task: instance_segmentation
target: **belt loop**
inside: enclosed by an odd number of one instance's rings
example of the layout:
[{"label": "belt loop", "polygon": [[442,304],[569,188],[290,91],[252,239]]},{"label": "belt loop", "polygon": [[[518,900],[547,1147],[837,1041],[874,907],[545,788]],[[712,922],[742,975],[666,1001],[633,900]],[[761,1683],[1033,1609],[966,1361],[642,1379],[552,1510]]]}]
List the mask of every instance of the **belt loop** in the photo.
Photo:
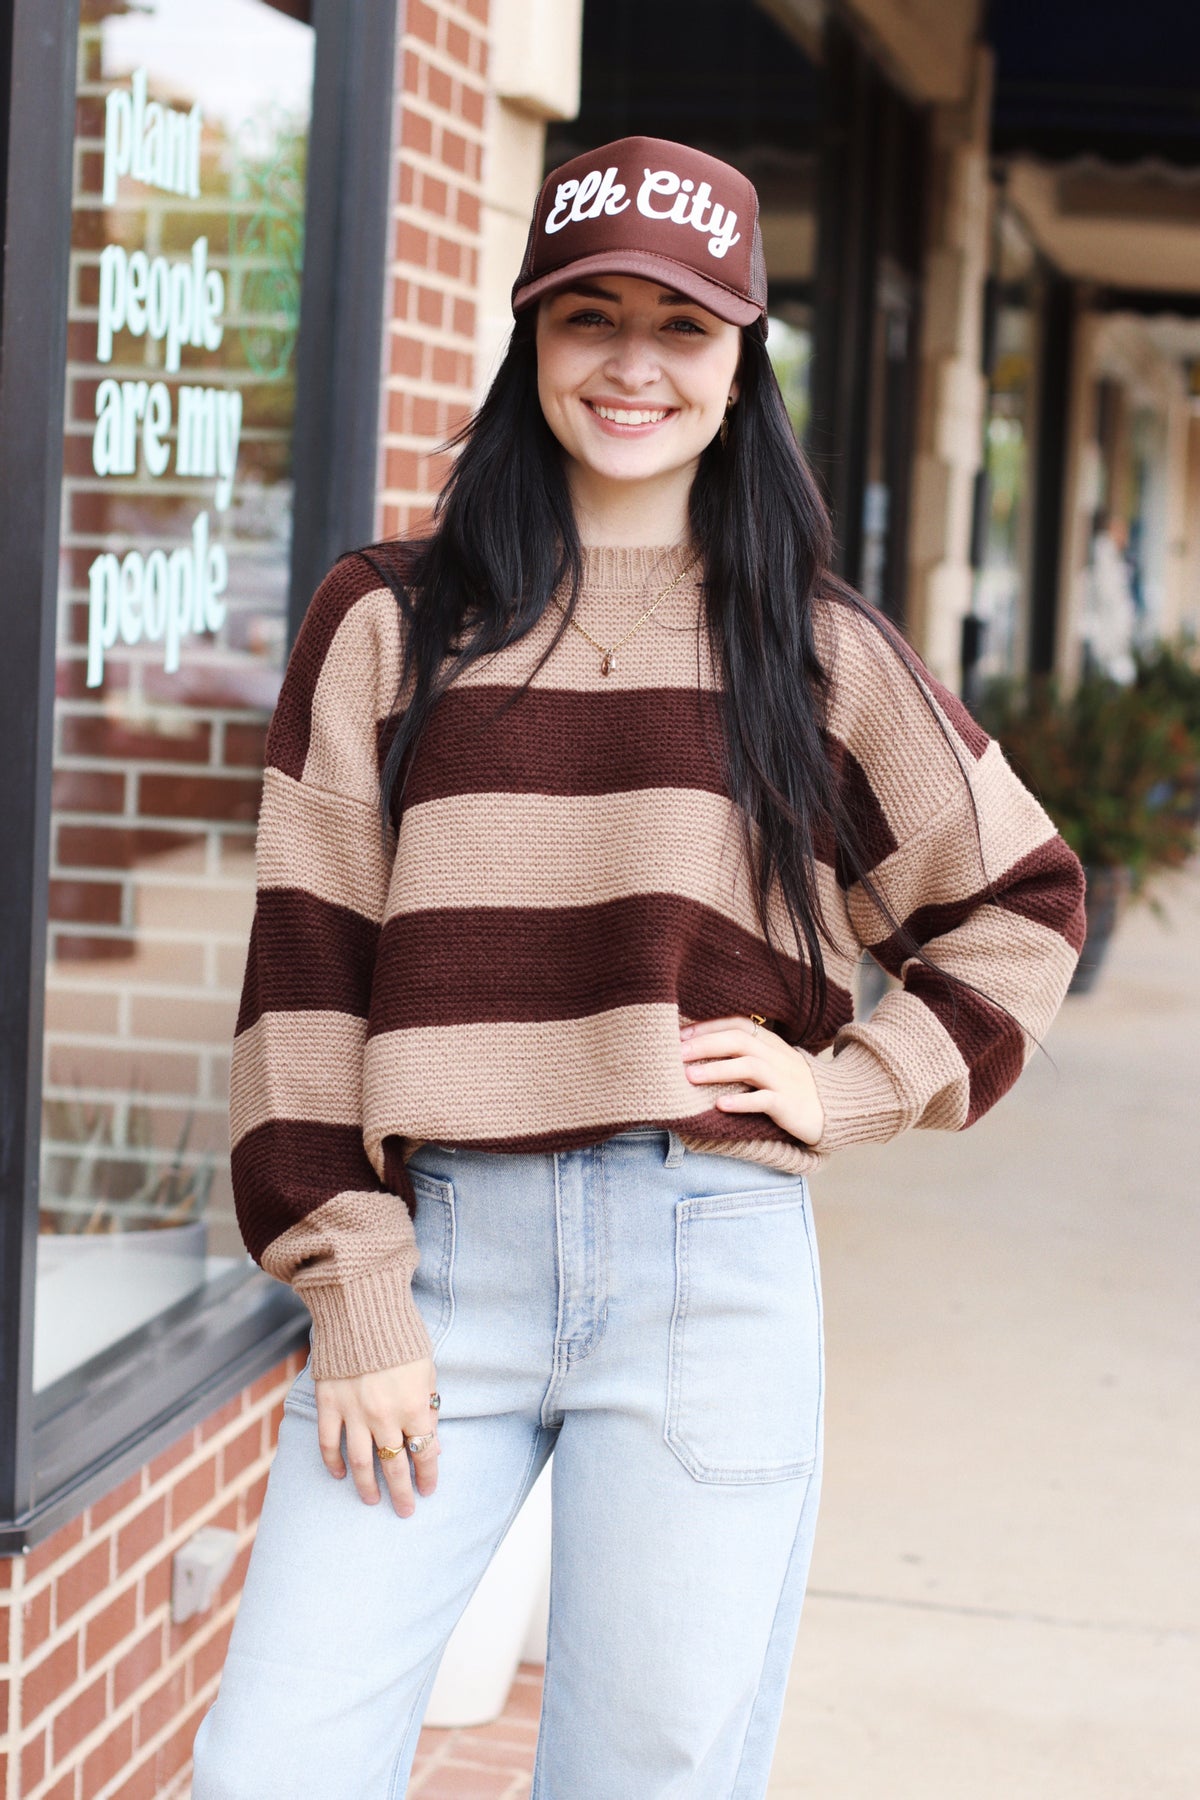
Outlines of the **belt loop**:
[{"label": "belt loop", "polygon": [[681,1138],[675,1130],[668,1128],[668,1148],[665,1163],[665,1167],[677,1167],[683,1160],[685,1152],[685,1147]]}]

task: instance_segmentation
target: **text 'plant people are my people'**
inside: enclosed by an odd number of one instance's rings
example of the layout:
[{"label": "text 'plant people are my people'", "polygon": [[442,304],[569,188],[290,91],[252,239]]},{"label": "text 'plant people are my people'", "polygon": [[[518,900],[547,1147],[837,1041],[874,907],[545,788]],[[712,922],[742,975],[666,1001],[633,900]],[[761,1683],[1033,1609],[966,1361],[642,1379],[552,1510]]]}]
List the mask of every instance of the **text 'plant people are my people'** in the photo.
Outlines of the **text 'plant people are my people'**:
[{"label": "text 'plant people are my people'", "polygon": [[[98,555],[89,566],[87,687],[101,686],[107,651],[144,642],[161,645],[164,671],[178,670],[182,645],[190,635],[218,630],[225,620],[228,559],[224,545],[212,541],[207,508],[193,519],[188,544]],[[174,399],[167,381],[107,377],[97,385],[91,464],[99,477],[136,475],[139,462],[152,480],[170,469],[174,430],[174,474],[182,478],[215,480],[214,509],[223,513],[231,502],[242,424],[242,395],[237,388],[181,383]],[[111,363],[115,335],[123,330],[162,344],[165,373],[178,374],[182,349],[218,350],[224,337],[225,282],[219,270],[208,266],[208,237],[198,235],[185,256],[171,257],[108,243],[100,255],[97,340],[97,361]],[[106,206],[115,202],[119,178],[126,176],[163,191],[199,199],[201,112],[197,104],[186,113],[147,99],[146,70],[137,69],[128,88],[115,89],[106,96],[103,195]]]}]

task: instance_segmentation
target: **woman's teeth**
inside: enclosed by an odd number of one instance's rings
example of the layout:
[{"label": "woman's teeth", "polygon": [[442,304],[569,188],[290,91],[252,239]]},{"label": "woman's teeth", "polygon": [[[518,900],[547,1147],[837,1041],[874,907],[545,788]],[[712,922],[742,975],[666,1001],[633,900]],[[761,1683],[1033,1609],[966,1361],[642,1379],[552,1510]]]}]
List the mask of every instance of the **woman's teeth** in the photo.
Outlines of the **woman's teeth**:
[{"label": "woman's teeth", "polygon": [[634,426],[660,422],[668,416],[671,409],[649,410],[630,410],[613,408],[589,402],[591,409],[601,417],[615,423]]}]

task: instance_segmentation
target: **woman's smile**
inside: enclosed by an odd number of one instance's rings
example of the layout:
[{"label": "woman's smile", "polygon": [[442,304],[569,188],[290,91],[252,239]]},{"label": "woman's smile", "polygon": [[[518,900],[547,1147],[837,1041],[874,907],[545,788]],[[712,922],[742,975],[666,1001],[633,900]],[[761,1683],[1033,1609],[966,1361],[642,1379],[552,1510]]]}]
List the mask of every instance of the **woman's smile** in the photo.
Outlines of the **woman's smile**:
[{"label": "woman's smile", "polygon": [[633,406],[629,402],[606,398],[584,397],[583,404],[595,419],[600,429],[611,435],[623,437],[648,435],[676,415],[679,409],[668,406]]}]

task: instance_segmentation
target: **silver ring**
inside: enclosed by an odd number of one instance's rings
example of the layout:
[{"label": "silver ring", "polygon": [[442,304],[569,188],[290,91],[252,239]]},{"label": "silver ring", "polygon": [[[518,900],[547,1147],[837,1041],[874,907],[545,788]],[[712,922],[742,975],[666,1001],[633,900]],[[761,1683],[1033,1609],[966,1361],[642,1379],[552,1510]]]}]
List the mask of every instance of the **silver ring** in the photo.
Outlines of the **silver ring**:
[{"label": "silver ring", "polygon": [[430,1407],[436,1412],[440,1409],[441,1403],[441,1394],[435,1391],[430,1395]]},{"label": "silver ring", "polygon": [[420,1455],[436,1440],[436,1428],[434,1431],[405,1437],[405,1447],[410,1455]]}]

